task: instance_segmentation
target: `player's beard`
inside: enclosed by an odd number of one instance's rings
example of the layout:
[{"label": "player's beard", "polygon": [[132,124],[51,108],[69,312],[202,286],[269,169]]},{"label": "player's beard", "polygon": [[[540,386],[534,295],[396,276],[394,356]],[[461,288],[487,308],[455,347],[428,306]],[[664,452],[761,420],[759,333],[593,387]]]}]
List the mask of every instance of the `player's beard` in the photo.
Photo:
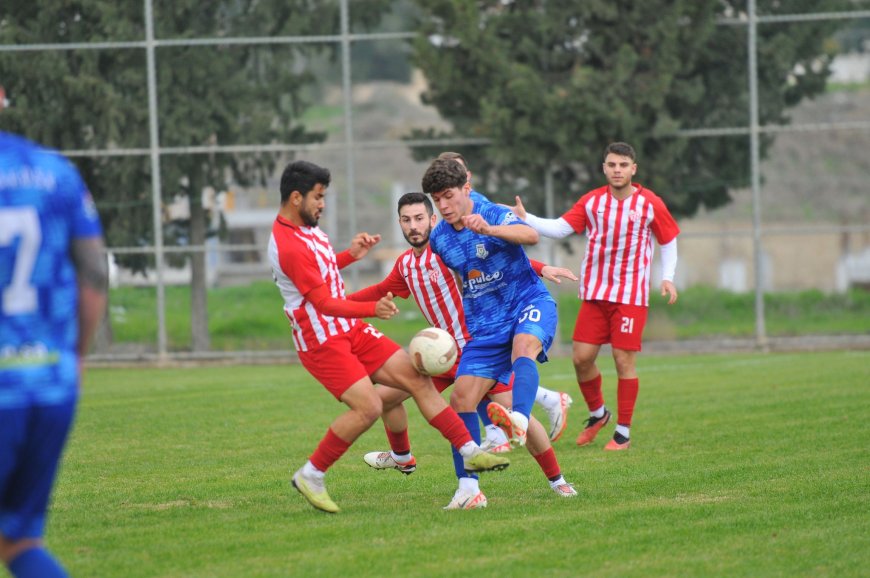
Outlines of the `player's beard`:
[{"label": "player's beard", "polygon": [[308,211],[304,208],[300,208],[299,213],[300,217],[305,225],[309,227],[313,227],[318,226],[319,216],[315,216],[315,214]]},{"label": "player's beard", "polygon": [[411,236],[403,231],[403,235],[406,240],[411,246],[415,248],[419,248],[425,246],[429,241],[430,235],[432,229],[430,225],[426,230],[422,232],[422,239],[416,242],[411,240]]}]

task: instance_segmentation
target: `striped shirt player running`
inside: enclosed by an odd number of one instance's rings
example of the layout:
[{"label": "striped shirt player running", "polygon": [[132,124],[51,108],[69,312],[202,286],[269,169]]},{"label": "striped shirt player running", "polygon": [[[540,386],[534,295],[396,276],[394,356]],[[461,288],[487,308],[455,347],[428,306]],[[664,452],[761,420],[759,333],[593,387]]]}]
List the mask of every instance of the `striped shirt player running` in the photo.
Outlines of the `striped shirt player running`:
[{"label": "striped shirt player running", "polygon": [[302,365],[337,399],[350,408],[334,420],[309,460],[292,476],[292,485],[316,508],[333,514],[340,510],[327,493],[324,481],[326,471],[345,453],[352,443],[376,421],[382,412],[382,404],[372,381],[408,392],[414,399],[424,416],[463,457],[465,468],[470,471],[500,470],[510,465],[507,459],[482,451],[456,414],[436,391],[430,379],[416,372],[407,353],[369,324],[358,320],[364,317],[391,318],[398,310],[390,294],[374,302],[354,302],[346,300],[344,284],[339,270],[362,257],[380,240],[380,236],[361,233],[355,236],[349,249],[336,256],[326,234],[317,226],[331,178],[328,170],[306,161],[295,161],[285,168],[280,182],[281,206],[273,226],[268,251],[274,279],[284,300],[284,311],[292,327],[293,341]]},{"label": "striped shirt player running", "polygon": [[68,575],[44,547],[42,539],[52,486],[76,409],[81,375],[81,360],[105,311],[108,270],[101,225],[92,198],[75,167],[57,152],[45,149],[23,138],[0,132],[0,557],[14,578],[54,578]]},{"label": "striped shirt player running", "polygon": [[580,297],[583,301],[576,322],[573,338],[573,361],[579,386],[590,412],[586,427],[577,437],[577,445],[589,445],[612,417],[605,404],[601,388],[601,375],[595,360],[602,344],[610,342],[617,373],[617,424],[613,438],[605,445],[604,450],[627,450],[630,446],[630,428],[639,386],[636,368],[636,355],[641,349],[641,339],[647,317],[651,266],[653,255],[653,237],[662,249],[662,270],[661,295],[668,297],[668,305],[676,302],[678,294],[673,282],[677,263],[677,238],[679,228],[660,196],[631,180],[637,170],[636,153],[630,145],[618,141],[607,146],[604,152],[603,171],[609,184],[586,193],[571,209],[557,219],[540,218],[526,212],[519,197],[513,210],[544,236],[563,239],[573,233],[587,235],[587,244],[581,270]]},{"label": "striped shirt player running", "polygon": [[[436,220],[431,202],[422,192],[404,194],[398,201],[399,222],[405,239],[413,247],[398,257],[389,275],[381,282],[361,290],[349,296],[351,300],[375,300],[389,294],[403,298],[413,297],[424,316],[431,325],[445,330],[453,336],[461,352],[470,338],[465,319],[459,287],[453,274],[429,248],[429,237]],[[407,415],[402,404],[409,394],[395,389],[379,388],[384,408],[383,419],[391,451],[367,453],[364,458],[367,464],[377,469],[395,469],[405,474],[413,473],[416,469],[416,461],[411,453]],[[559,496],[572,497],[577,493],[564,479],[549,440],[542,426],[535,426],[527,447],[538,462],[554,490]],[[475,475],[464,470],[460,456],[454,455],[454,461],[459,487],[446,509],[474,509],[486,507],[486,498],[480,491]],[[493,387],[478,407],[478,413],[485,410],[490,400],[511,406],[510,386],[500,382]],[[560,276],[575,280],[575,276],[567,269],[546,266],[538,262],[533,262],[536,272],[553,281],[560,282]],[[459,363],[459,358],[450,372],[432,378],[437,390],[441,393],[454,382],[456,369]],[[481,194],[476,202],[488,202]],[[552,398],[559,399],[555,392],[550,392]],[[504,383],[511,378],[503,375]],[[557,407],[560,416],[563,408]]]}]

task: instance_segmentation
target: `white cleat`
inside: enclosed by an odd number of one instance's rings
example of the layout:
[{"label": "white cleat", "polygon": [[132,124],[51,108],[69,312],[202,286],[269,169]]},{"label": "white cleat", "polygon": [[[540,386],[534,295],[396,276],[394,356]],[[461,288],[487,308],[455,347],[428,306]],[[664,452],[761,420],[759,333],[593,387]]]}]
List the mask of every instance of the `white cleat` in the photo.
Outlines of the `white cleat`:
[{"label": "white cleat", "polygon": [[568,411],[573,402],[572,398],[566,392],[559,392],[559,404],[555,407],[546,409],[550,426],[548,433],[551,442],[557,441],[567,428],[568,416]]},{"label": "white cleat", "polygon": [[487,507],[487,500],[484,494],[480,491],[474,492],[469,492],[458,489],[449,504],[442,509],[447,510],[464,510],[481,509]]},{"label": "white cleat", "polygon": [[363,459],[372,468],[381,470],[390,469],[395,469],[403,474],[408,475],[416,471],[416,460],[412,455],[409,461],[403,464],[396,461],[390,451],[384,452],[370,452],[366,454]]},{"label": "white cleat", "polygon": [[512,448],[509,441],[497,441],[487,438],[480,446],[483,451],[493,454],[505,453],[510,452]]},{"label": "white cleat", "polygon": [[568,498],[574,497],[578,495],[577,491],[574,489],[573,485],[563,480],[561,482],[555,485],[551,485],[551,487],[555,493],[561,497]]}]

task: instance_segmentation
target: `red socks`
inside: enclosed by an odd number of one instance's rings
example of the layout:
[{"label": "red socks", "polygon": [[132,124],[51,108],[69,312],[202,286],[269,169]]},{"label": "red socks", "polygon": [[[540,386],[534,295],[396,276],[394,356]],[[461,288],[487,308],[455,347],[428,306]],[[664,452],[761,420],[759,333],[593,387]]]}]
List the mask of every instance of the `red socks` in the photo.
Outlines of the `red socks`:
[{"label": "red socks", "polygon": [[579,387],[590,412],[596,411],[604,405],[604,401],[601,388],[602,380],[600,372],[597,376],[592,379],[587,381],[579,382]]},{"label": "red socks", "polygon": [[618,409],[617,424],[625,426],[630,426],[637,397],[639,388],[639,381],[637,377],[632,379],[618,379],[617,396]]},{"label": "red socks", "polygon": [[546,477],[551,480],[558,478],[561,474],[560,468],[553,448],[552,447],[542,453],[534,456]]},{"label": "red socks", "polygon": [[397,455],[410,454],[410,443],[407,428],[401,432],[393,432],[384,426],[391,450]]},{"label": "red socks", "polygon": [[464,444],[473,440],[464,423],[457,413],[452,408],[448,406],[428,422],[441,433],[443,437],[449,441],[453,447],[459,450]]},{"label": "red socks", "polygon": [[333,432],[330,428],[314,452],[309,459],[316,469],[322,472],[326,472],[347,450],[351,446],[351,442],[344,441]]}]

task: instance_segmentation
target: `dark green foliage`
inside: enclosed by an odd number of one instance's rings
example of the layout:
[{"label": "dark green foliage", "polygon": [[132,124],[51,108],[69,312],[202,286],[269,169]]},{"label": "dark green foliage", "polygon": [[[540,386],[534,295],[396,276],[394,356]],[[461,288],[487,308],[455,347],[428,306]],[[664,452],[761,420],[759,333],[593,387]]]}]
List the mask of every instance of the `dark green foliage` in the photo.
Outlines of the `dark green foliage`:
[{"label": "dark green foliage", "polygon": [[[156,51],[159,136],[161,146],[191,146],[318,142],[326,135],[306,130],[301,121],[317,71],[308,66],[313,57],[335,57],[338,44],[318,44],[158,47]],[[13,106],[0,115],[0,129],[25,135],[57,150],[149,147],[146,50],[136,47],[100,50],[0,52],[0,80]],[[155,37],[161,39],[338,34],[340,27],[339,3],[297,0],[195,2],[158,0],[154,4]],[[7,0],[0,23],[0,44],[143,41],[146,37],[142,2]],[[95,196],[110,246],[139,246],[153,244],[151,168],[149,157],[77,157],[73,158]],[[224,188],[229,180],[243,184],[261,183],[274,171],[279,154],[187,155],[164,154],[161,159],[164,198],[191,191],[193,214],[204,216],[197,206],[202,187]],[[380,0],[354,1],[355,24],[360,30],[377,22],[387,2]],[[195,230],[167,236],[167,242],[201,243]],[[149,257],[123,255],[123,264],[144,271]]]},{"label": "dark green foliage", "polygon": [[[692,215],[701,207],[715,208],[729,202],[729,189],[748,184],[748,137],[742,136],[685,139],[672,136],[680,129],[743,127],[749,122],[748,103],[747,27],[735,25],[716,25],[716,18],[737,16],[745,10],[745,2],[711,0],[601,1],[558,0],[527,2],[429,0],[417,2],[424,14],[422,35],[415,45],[416,62],[431,83],[425,98],[455,125],[455,136],[492,138],[494,144],[485,151],[491,164],[471,165],[479,176],[492,169],[500,191],[522,192],[532,210],[541,210],[543,177],[548,166],[554,170],[559,212],[568,208],[584,191],[604,183],[600,171],[602,150],[609,141],[622,140],[632,143],[639,153],[638,181],[662,194],[676,215]],[[775,124],[787,122],[787,108],[823,90],[830,60],[825,41],[843,21],[821,21],[812,23],[759,25],[760,123]],[[798,13],[831,11],[849,6],[841,0],[778,2],[759,0],[759,13]],[[427,158],[431,151],[420,149],[418,159]]]}]

